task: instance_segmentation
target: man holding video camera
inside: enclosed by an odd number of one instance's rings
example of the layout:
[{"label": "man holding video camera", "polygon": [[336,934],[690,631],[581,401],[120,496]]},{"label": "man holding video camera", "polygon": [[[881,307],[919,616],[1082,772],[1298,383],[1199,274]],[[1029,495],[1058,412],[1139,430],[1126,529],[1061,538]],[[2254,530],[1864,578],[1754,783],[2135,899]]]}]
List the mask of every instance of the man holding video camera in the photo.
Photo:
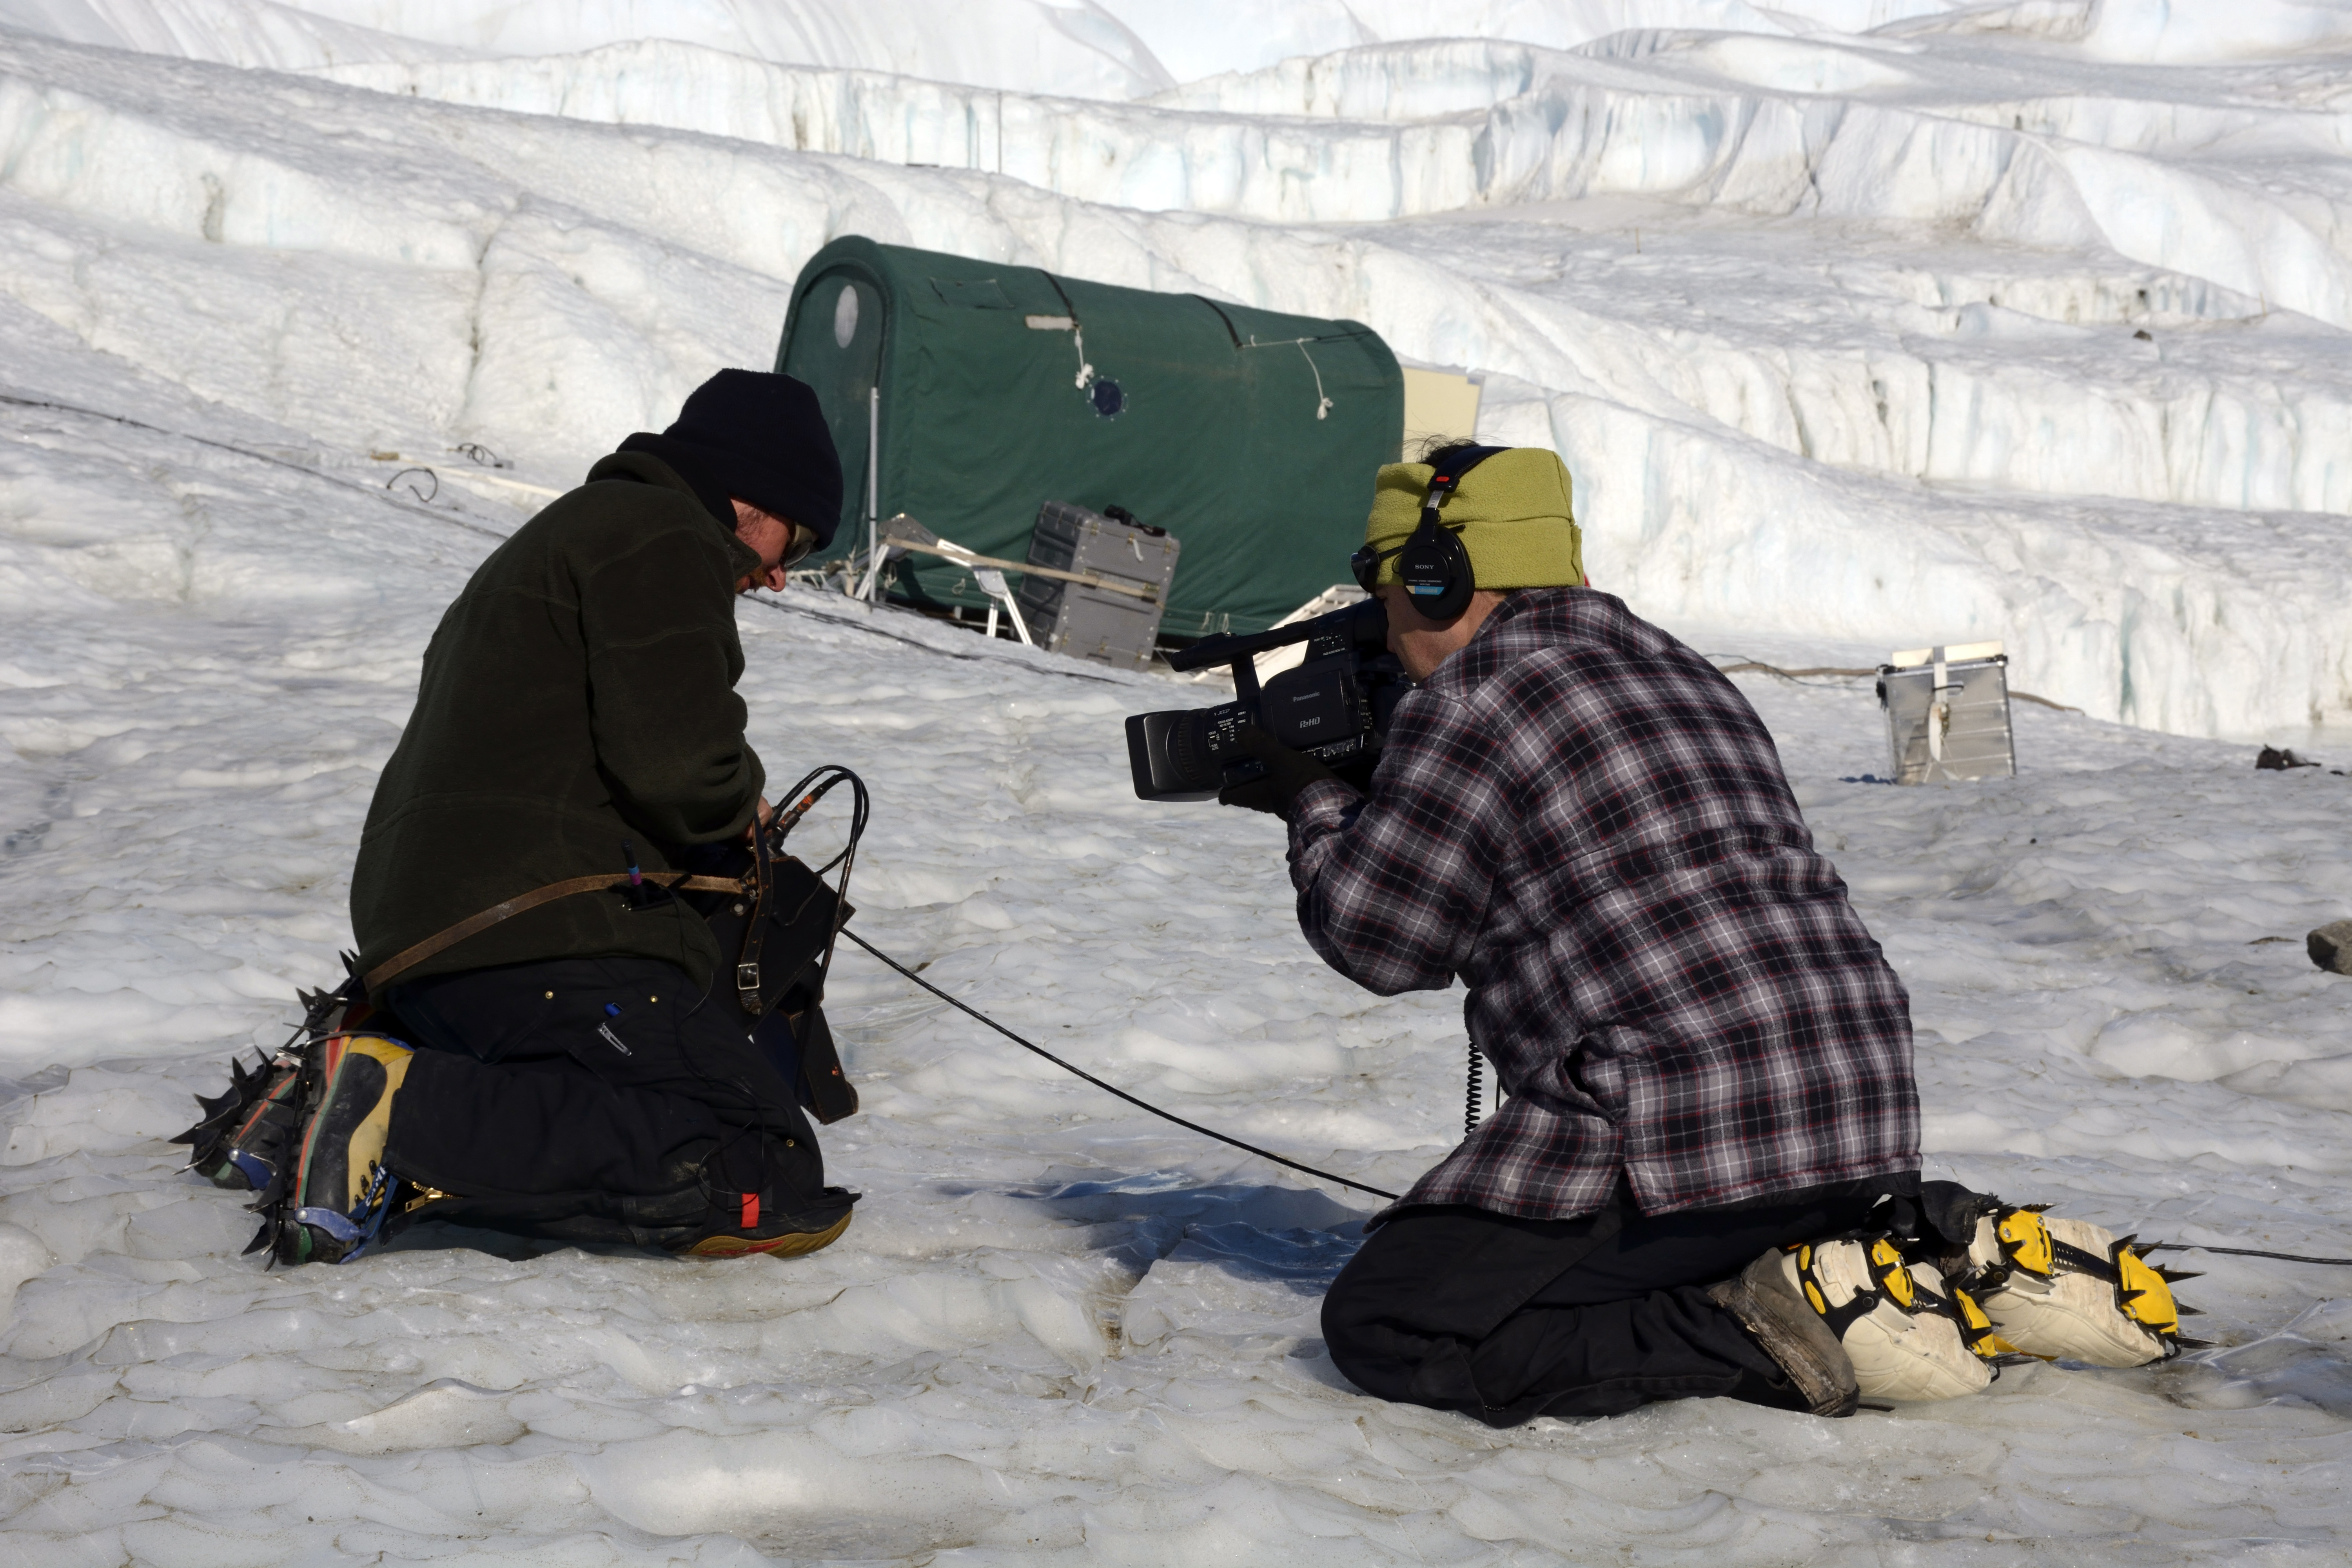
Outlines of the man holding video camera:
[{"label": "man holding video camera", "polygon": [[[1844,1415],[1857,1398],[1846,1335],[1894,1286],[1863,1278],[1882,1256],[1836,1237],[1869,1228],[1883,1201],[1918,1212],[1918,1119],[1906,995],[1808,833],[1767,729],[1708,661],[1585,583],[1565,467],[1550,450],[1461,447],[1381,469],[1358,576],[1386,605],[1390,645],[1418,685],[1397,707],[1366,795],[1259,730],[1245,743],[1268,771],[1218,798],[1285,816],[1304,935],[1330,965],[1381,995],[1466,982],[1465,1023],[1508,1100],[1386,1212],[1328,1294],[1322,1319],[1333,1362],[1360,1387],[1383,1397],[1464,1412],[1493,1425],[1624,1412],[1652,1399],[1714,1395]],[[1974,1330],[1947,1311],[1906,1309],[1871,1330],[1903,1342],[1894,1396],[1927,1397],[1983,1386]],[[1785,1249],[1815,1242],[1860,1280],[1823,1289],[1849,1311],[1816,1310]]]}]

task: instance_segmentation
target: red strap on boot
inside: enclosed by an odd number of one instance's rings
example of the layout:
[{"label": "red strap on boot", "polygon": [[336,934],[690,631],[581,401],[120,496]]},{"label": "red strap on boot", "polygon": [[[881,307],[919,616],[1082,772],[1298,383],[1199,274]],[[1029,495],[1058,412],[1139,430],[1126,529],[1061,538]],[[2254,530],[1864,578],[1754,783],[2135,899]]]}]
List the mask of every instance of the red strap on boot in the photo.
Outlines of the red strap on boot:
[{"label": "red strap on boot", "polygon": [[761,1203],[759,1193],[743,1193],[741,1196],[740,1219],[740,1228],[747,1230],[756,1229],[760,1222]]}]

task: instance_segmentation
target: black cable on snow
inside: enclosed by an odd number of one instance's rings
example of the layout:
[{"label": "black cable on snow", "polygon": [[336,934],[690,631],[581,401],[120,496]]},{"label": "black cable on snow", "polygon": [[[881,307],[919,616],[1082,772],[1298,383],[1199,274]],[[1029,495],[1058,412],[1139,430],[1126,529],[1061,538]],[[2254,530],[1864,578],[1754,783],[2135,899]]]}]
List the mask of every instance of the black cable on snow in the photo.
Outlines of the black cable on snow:
[{"label": "black cable on snow", "polygon": [[840,932],[880,962],[925,990],[1038,1056],[1090,1084],[1151,1114],[1195,1132],[1298,1172],[1392,1202],[1399,1195],[1300,1163],[1189,1121],[1153,1105],[1087,1072],[1027,1039],[936,986],[845,927]]},{"label": "black cable on snow", "polygon": [[2314,1265],[2352,1267],[2352,1258],[2323,1258],[2254,1249],[2238,1248],[2200,1244],[2163,1242],[2143,1247],[2135,1247],[2136,1251],[2145,1254],[2164,1250],[2197,1250],[2223,1255],[2250,1257]]},{"label": "black cable on snow", "polygon": [[[1399,1195],[1303,1163],[1192,1121],[1163,1110],[1087,1072],[1023,1037],[935,985],[845,927],[840,933],[902,976],[1034,1054],[1094,1086],[1151,1114],[1204,1136],[1301,1173],[1392,1202]],[[2223,1255],[2251,1257],[2315,1265],[2352,1267],[2352,1258],[2333,1258],[2199,1244],[2165,1242],[2134,1248],[2144,1255],[2165,1250],[2197,1250]],[[1474,1086],[1477,1078],[1475,1054],[1472,1069]]]}]

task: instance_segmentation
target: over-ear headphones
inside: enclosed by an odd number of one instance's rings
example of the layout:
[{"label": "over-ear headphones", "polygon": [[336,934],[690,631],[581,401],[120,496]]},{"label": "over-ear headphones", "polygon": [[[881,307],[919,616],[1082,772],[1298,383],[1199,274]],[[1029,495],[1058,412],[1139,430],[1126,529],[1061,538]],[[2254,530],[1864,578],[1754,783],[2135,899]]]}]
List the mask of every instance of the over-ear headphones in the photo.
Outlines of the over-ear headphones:
[{"label": "over-ear headphones", "polygon": [[1370,594],[1378,581],[1380,563],[1391,553],[1398,556],[1398,576],[1416,610],[1429,620],[1452,621],[1467,608],[1475,585],[1473,563],[1457,532],[1442,525],[1439,509],[1471,468],[1507,447],[1470,446],[1438,453],[1416,529],[1404,544],[1392,552],[1374,552],[1368,546],[1359,550],[1351,562],[1358,582]]}]

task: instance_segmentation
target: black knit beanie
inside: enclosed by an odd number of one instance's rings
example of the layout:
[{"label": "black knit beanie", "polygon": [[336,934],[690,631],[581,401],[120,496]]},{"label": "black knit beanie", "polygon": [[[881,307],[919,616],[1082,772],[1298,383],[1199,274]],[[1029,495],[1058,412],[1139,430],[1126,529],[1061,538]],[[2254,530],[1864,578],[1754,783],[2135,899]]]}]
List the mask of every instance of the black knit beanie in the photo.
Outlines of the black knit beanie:
[{"label": "black knit beanie", "polygon": [[677,421],[659,436],[640,432],[621,442],[621,451],[645,451],[668,463],[718,517],[733,527],[732,498],[814,530],[821,549],[830,544],[838,525],[843,488],[839,458],[816,395],[807,384],[787,375],[725,368],[688,395]]}]

